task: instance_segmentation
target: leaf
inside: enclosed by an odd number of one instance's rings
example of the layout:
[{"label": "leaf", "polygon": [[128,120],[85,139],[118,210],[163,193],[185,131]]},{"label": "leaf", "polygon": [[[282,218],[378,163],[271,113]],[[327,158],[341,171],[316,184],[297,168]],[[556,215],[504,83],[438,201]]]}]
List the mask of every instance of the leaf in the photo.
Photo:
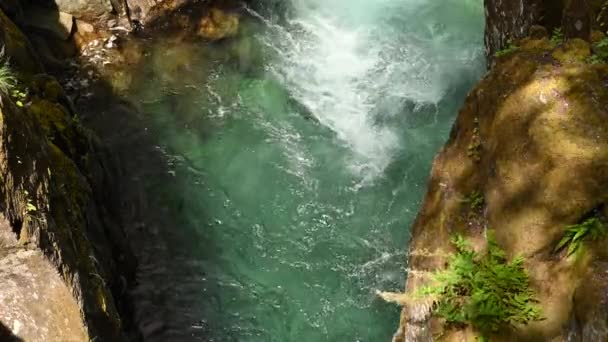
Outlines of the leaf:
[{"label": "leaf", "polygon": [[18,101],[20,100],[16,101],[16,105],[19,107],[23,107],[24,106],[22,102],[23,101]]},{"label": "leaf", "polygon": [[36,212],[37,210],[36,206],[35,206],[31,203],[27,203],[26,207],[26,211],[29,213],[32,212]]},{"label": "leaf", "polygon": [[569,247],[567,252],[567,256],[569,256],[576,252],[578,249],[580,245],[580,243],[571,243]]},{"label": "leaf", "polygon": [[590,230],[586,227],[588,226],[582,226],[576,233],[572,238],[572,243],[576,243],[579,239],[583,238],[589,231]]}]

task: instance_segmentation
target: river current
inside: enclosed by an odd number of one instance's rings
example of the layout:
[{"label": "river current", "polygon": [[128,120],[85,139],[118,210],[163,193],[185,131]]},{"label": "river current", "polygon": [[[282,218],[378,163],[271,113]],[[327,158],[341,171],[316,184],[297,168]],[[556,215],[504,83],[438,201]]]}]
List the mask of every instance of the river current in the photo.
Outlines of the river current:
[{"label": "river current", "polygon": [[399,309],[376,298],[375,290],[399,291],[404,286],[409,228],[421,202],[432,159],[446,139],[464,96],[484,70],[483,47],[483,8],[481,0],[293,0],[244,10],[239,38],[222,43],[180,42],[159,39],[147,43],[145,61],[133,73],[139,76],[128,91],[142,113],[138,120],[153,139],[165,166],[162,175],[146,169],[137,180],[145,207],[151,208],[136,237],[140,259],[139,287],[134,290],[137,320],[150,341],[308,341],[389,341],[398,323]]}]

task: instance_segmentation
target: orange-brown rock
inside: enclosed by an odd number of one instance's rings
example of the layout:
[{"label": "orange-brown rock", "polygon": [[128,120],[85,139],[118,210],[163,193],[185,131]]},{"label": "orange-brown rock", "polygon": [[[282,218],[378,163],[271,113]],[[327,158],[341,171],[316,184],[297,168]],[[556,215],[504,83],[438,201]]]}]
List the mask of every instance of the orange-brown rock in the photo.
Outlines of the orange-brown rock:
[{"label": "orange-brown rock", "polygon": [[227,38],[233,37],[238,33],[239,23],[239,15],[234,13],[230,13],[218,8],[212,8],[206,16],[201,20],[198,32],[198,35],[208,40],[215,41],[221,40]]},{"label": "orange-brown rock", "polygon": [[[484,229],[494,229],[499,245],[512,257],[521,254],[525,259],[525,266],[531,278],[531,286],[539,300],[545,319],[525,326],[509,327],[492,337],[490,341],[606,341],[608,337],[608,308],[605,296],[608,290],[606,239],[585,244],[580,254],[568,257],[553,250],[563,235],[565,227],[580,222],[595,210],[600,213],[608,203],[608,90],[608,65],[587,63],[591,48],[584,40],[574,40],[556,47],[546,38],[537,40],[528,39],[518,42],[519,50],[497,59],[493,68],[469,95],[455,122],[449,141],[434,160],[428,191],[413,227],[409,265],[410,271],[405,294],[388,296],[404,306],[400,327],[395,341],[429,341],[434,335],[443,334],[442,341],[474,341],[477,335],[473,330],[447,326],[444,322],[431,315],[432,305],[409,300],[420,287],[428,282],[431,273],[446,266],[446,256],[454,251],[449,242],[453,234],[461,234],[471,240],[477,249],[485,247]],[[485,206],[476,219],[482,226],[470,224],[465,200],[474,190],[484,194]],[[471,158],[469,151],[476,134],[480,140],[479,158]]]}]

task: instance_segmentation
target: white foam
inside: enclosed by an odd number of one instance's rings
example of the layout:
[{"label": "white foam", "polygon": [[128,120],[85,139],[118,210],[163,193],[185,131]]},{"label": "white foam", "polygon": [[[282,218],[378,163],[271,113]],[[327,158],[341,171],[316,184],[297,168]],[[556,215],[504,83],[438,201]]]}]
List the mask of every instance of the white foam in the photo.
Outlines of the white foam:
[{"label": "white foam", "polygon": [[[455,59],[474,59],[477,52],[465,51],[450,51],[448,56],[444,57],[449,33],[430,24],[421,32],[416,33],[385,23],[394,19],[391,13],[403,14],[403,8],[414,13],[420,8],[428,10],[433,2],[429,0],[331,0],[292,0],[295,8],[295,15],[285,27],[267,22],[271,31],[261,38],[278,54],[279,60],[267,67],[289,91],[292,97],[305,106],[320,123],[335,132],[337,139],[353,151],[348,167],[364,181],[370,181],[381,175],[401,146],[400,136],[403,132],[397,131],[394,124],[383,124],[384,119],[402,115],[403,101],[412,101],[417,109],[435,105],[443,98],[450,85],[451,69],[458,69],[460,65],[454,63]],[[481,2],[474,0],[478,7]]]}]

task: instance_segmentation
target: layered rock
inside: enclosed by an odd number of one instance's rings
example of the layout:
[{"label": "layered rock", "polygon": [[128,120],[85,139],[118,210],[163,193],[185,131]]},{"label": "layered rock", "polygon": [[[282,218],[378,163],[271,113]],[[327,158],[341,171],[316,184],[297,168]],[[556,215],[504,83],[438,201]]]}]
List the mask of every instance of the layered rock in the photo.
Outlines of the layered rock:
[{"label": "layered rock", "polygon": [[135,263],[122,228],[113,218],[118,217],[112,203],[116,203],[112,193],[112,186],[116,171],[115,164],[95,137],[78,123],[78,118],[60,84],[52,77],[41,73],[43,68],[28,40],[14,24],[0,10],[0,35],[6,48],[5,53],[10,60],[19,80],[17,88],[21,94],[17,101],[3,93],[0,107],[0,209],[19,238],[19,246],[41,250],[57,269],[76,300],[86,329],[85,334],[87,340],[120,341],[126,338],[124,327],[119,311],[127,307],[125,292],[133,279]]},{"label": "layered rock", "polygon": [[[449,140],[434,160],[428,191],[413,227],[409,264],[410,270],[405,294],[385,294],[384,298],[404,304],[399,332],[395,335],[395,341],[428,341],[441,334],[443,341],[473,341],[478,335],[469,328],[448,325],[432,315],[433,302],[420,299],[416,294],[420,287],[429,283],[433,272],[443,268],[454,251],[449,239],[458,233],[470,239],[478,250],[486,246],[485,234],[488,229],[494,229],[499,244],[511,258],[518,255],[525,257],[525,267],[530,275],[532,288],[543,311],[544,319],[525,326],[506,327],[490,339],[495,341],[605,341],[608,337],[608,308],[605,295],[608,291],[606,238],[586,242],[580,254],[569,257],[554,250],[569,225],[576,224],[594,214],[605,218],[608,201],[608,119],[608,90],[605,85],[608,80],[608,65],[588,63],[591,52],[589,43],[578,38],[555,45],[547,38],[516,40],[517,50],[495,60],[495,65],[471,92],[458,115]],[[474,212],[466,202],[469,195],[476,192],[483,194],[485,205],[482,211]]]},{"label": "layered rock", "polygon": [[561,29],[567,38],[580,38],[588,40],[593,27],[599,27],[601,23],[597,21],[598,15],[601,11],[605,1],[599,0],[528,0],[522,1],[500,0],[485,0],[486,28],[485,41],[487,57],[491,60],[496,52],[506,47],[510,40],[520,39],[527,36],[533,25],[542,25],[551,32],[557,28]]}]

